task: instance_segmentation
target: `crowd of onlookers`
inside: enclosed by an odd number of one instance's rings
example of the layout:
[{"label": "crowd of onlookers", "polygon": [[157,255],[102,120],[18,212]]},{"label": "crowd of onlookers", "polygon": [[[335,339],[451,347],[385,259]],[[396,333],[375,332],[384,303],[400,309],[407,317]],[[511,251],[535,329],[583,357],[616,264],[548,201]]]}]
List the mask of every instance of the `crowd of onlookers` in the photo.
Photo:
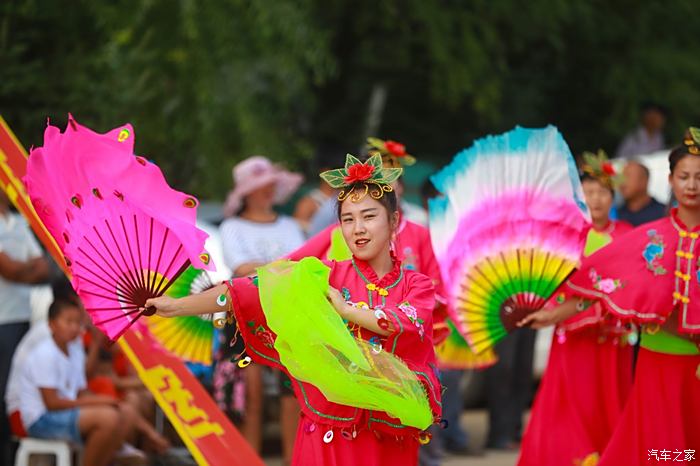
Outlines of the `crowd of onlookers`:
[{"label": "crowd of onlookers", "polygon": [[[172,443],[153,427],[155,404],[117,344],[112,346],[90,323],[80,301],[66,280],[53,280],[53,300],[46,317],[29,327],[31,285],[49,281],[50,266],[23,218],[10,210],[9,199],[0,190],[0,378],[0,411],[8,415],[0,417],[0,464],[13,464],[11,435],[61,439],[83,445],[84,464],[99,466],[121,461],[146,465],[149,453],[163,453]],[[288,254],[301,246],[308,238],[336,222],[336,198],[334,190],[321,182],[298,201],[291,217],[277,213],[275,206],[284,202],[300,187],[302,176],[282,170],[265,157],[255,156],[240,163],[233,169],[234,187],[224,205],[225,218],[220,227],[224,261],[235,277],[253,274],[257,267]],[[234,338],[233,329],[221,331],[211,389],[220,407],[240,426],[245,438],[260,452],[263,437],[264,397],[271,394],[279,398],[279,420],[283,456],[289,461],[300,411],[284,376],[254,364],[242,371],[231,360],[243,351],[242,344],[228,345]],[[486,371],[491,427],[487,446],[498,449],[517,448],[522,426],[522,414],[530,400],[521,387],[531,386],[534,330],[521,330],[510,335],[496,348],[501,362]],[[634,157],[663,149],[664,109],[654,104],[643,108],[640,126],[624,138],[615,156],[625,159],[616,217],[636,226],[667,214],[667,207],[648,195],[649,169]],[[403,216],[419,224],[427,224],[426,207],[407,203],[398,192]],[[470,454],[466,434],[455,427],[446,447],[456,453]],[[319,171],[340,164],[340,160],[328,160],[318,165]],[[453,386],[459,386],[463,372],[450,373]],[[434,193],[428,182],[423,188],[424,201]],[[461,398],[452,396],[450,403],[461,405]]]}]

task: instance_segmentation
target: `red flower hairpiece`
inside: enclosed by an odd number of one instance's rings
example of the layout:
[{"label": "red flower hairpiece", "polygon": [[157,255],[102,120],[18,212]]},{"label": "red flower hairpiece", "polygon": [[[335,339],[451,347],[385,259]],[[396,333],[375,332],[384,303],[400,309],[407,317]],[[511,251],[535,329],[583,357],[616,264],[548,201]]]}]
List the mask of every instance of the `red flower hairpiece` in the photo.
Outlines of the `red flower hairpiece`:
[{"label": "red flower hairpiece", "polygon": [[352,165],[347,168],[347,176],[344,177],[344,180],[347,185],[357,182],[365,181],[371,178],[376,168],[372,165],[360,162]]}]

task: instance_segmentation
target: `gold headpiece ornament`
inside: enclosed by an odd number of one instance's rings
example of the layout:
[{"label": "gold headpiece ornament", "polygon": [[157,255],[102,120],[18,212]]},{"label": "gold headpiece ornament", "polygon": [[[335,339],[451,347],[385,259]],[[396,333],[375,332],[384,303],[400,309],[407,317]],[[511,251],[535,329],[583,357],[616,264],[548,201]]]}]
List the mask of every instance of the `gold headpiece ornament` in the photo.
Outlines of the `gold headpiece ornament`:
[{"label": "gold headpiece ornament", "polygon": [[689,153],[693,155],[700,155],[700,129],[694,127],[690,127],[686,132],[683,143]]},{"label": "gold headpiece ornament", "polygon": [[404,145],[395,141],[389,140],[383,140],[378,138],[370,137],[367,140],[367,150],[370,155],[377,153],[381,156],[384,166],[388,168],[401,168],[404,166],[411,166],[417,161],[413,156],[407,153]]},{"label": "gold headpiece ornament", "polygon": [[616,171],[614,166],[610,161],[606,153],[600,148],[597,153],[587,152],[583,152],[583,157],[584,163],[581,170],[607,187],[614,190],[622,183],[622,177]]},{"label": "gold headpiece ornament", "polygon": [[[337,199],[342,202],[350,196],[351,202],[358,202],[369,193],[372,198],[379,199],[387,192],[393,191],[391,184],[400,177],[402,172],[402,168],[384,168],[380,154],[374,154],[364,163],[351,154],[347,154],[344,168],[325,171],[320,174],[321,178],[332,187],[341,190]],[[371,190],[370,186],[375,186]]]}]

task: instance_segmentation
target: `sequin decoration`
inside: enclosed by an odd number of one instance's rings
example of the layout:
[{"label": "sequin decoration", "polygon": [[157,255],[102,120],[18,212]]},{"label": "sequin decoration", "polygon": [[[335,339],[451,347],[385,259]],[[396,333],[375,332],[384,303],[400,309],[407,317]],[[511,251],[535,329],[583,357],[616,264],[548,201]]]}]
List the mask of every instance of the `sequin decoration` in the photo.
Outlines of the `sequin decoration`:
[{"label": "sequin decoration", "polygon": [[216,300],[217,305],[221,307],[225,307],[226,306],[228,301],[226,295],[222,294],[217,297],[217,302]]},{"label": "sequin decoration", "polygon": [[324,443],[328,444],[329,443],[333,440],[334,436],[333,432],[332,430],[328,430],[324,435],[323,439]]},{"label": "sequin decoration", "polygon": [[387,319],[387,315],[386,314],[383,310],[378,309],[376,310],[375,310],[374,314],[377,319],[382,319],[386,320]]},{"label": "sequin decoration", "polygon": [[237,364],[239,368],[244,368],[251,364],[252,363],[252,359],[248,356],[247,356],[242,359],[239,360]]},{"label": "sequin decoration", "polygon": [[344,439],[349,441],[354,439],[351,433],[345,430],[341,430],[341,435]]},{"label": "sequin decoration", "polygon": [[124,195],[120,192],[116,190],[112,192],[119,200],[123,202],[124,200]]},{"label": "sequin decoration", "polygon": [[103,198],[99,190],[100,189],[94,188],[92,190],[92,194],[97,198],[101,200],[103,200]]},{"label": "sequin decoration", "polygon": [[387,319],[383,318],[379,318],[377,322],[377,325],[383,330],[388,330],[389,326],[389,322]]},{"label": "sequin decoration", "polygon": [[566,332],[564,329],[560,328],[556,330],[557,342],[560,344],[562,344],[566,342]]},{"label": "sequin decoration", "polygon": [[77,194],[71,198],[71,203],[79,209],[82,208],[83,203],[82,201],[82,197],[78,194]]},{"label": "sequin decoration", "polygon": [[208,265],[211,259],[210,255],[207,253],[201,253],[199,257],[200,261],[205,265]]},{"label": "sequin decoration", "polygon": [[129,138],[130,134],[130,132],[128,129],[124,128],[119,132],[117,140],[121,143],[122,142]]},{"label": "sequin decoration", "polygon": [[137,156],[136,159],[137,162],[143,166],[146,166],[147,162],[143,157],[141,157]]},{"label": "sequin decoration", "polygon": [[431,440],[431,435],[425,432],[422,432],[419,436],[418,440],[421,445],[427,445]]},{"label": "sequin decoration", "polygon": [[197,202],[195,198],[191,197],[187,197],[183,203],[183,205],[187,208],[193,208],[197,206]]},{"label": "sequin decoration", "polygon": [[307,423],[305,427],[305,431],[308,433],[313,433],[316,429],[316,425],[313,423]]}]

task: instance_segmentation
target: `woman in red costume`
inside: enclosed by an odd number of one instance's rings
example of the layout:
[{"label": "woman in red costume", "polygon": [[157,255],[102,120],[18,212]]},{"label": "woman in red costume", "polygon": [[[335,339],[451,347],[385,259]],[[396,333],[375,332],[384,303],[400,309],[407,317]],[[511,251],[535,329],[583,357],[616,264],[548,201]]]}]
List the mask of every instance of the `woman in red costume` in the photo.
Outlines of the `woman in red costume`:
[{"label": "woman in red costume", "polygon": [[[364,163],[349,155],[345,168],[323,173],[322,177],[332,185],[341,188],[338,212],[344,239],[352,252],[351,260],[327,263],[330,268],[328,299],[340,316],[344,319],[355,337],[367,341],[375,350],[391,352],[403,361],[421,383],[432,413],[433,421],[438,421],[440,414],[440,387],[436,374],[432,335],[432,317],[435,301],[433,284],[429,278],[412,270],[405,270],[391,250],[391,239],[399,224],[396,197],[390,184],[400,175],[401,169],[383,169],[378,155]],[[293,464],[301,466],[363,465],[368,466],[417,465],[419,444],[427,442],[427,434],[414,427],[407,426],[383,412],[332,403],[311,383],[301,382],[289,374],[302,411],[296,439]],[[277,337],[269,328],[260,301],[256,280],[251,278],[233,279],[202,294],[176,300],[166,297],[152,299],[146,304],[156,308],[159,314],[167,317],[208,313],[219,310],[222,302],[229,303],[251,358],[255,361],[288,371],[280,362],[274,344]]]},{"label": "woman in red costume", "polygon": [[[616,428],[598,464],[606,466],[656,464],[671,461],[697,461],[697,450],[700,443],[700,240],[700,130],[691,127],[682,144],[669,154],[670,173],[669,181],[678,204],[669,217],[642,225],[584,261],[581,268],[566,284],[569,291],[577,297],[561,307],[555,320],[571,315],[590,302],[599,302],[612,315],[642,326],[640,348],[632,391]],[[606,381],[600,380],[597,385],[605,386]]]},{"label": "woman in red costume", "polygon": [[[597,303],[558,325],[553,339],[547,368],[537,394],[522,446],[518,465],[525,466],[594,465],[608,442],[616,426],[632,385],[632,347],[628,343],[627,327],[604,313],[601,305]],[[590,210],[593,223],[587,237],[584,257],[607,245],[632,229],[631,225],[609,219],[617,178],[614,169],[603,152],[584,154],[585,163],[581,180],[586,202]],[[557,315],[557,311],[543,310],[528,318],[536,322],[533,327],[539,328],[550,318]],[[563,295],[558,297],[559,302],[565,299]]]}]

